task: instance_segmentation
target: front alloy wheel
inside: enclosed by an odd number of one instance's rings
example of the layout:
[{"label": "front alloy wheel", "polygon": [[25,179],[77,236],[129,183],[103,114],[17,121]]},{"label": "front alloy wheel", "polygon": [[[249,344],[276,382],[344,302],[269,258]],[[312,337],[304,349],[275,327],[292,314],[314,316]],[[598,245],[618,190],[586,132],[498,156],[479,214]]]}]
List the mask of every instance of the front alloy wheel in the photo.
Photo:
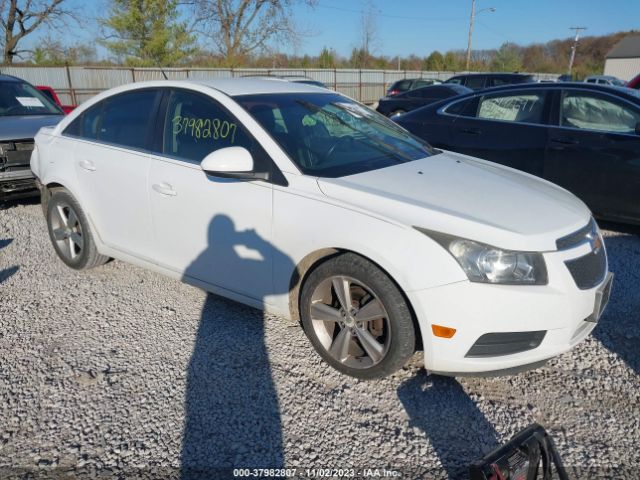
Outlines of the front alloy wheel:
[{"label": "front alloy wheel", "polygon": [[359,369],[368,368],[379,363],[384,357],[389,348],[391,333],[387,313],[381,301],[369,287],[353,278],[339,275],[327,278],[316,287],[312,296],[310,312],[315,335],[332,357],[346,366]]},{"label": "front alloy wheel", "polygon": [[331,258],[314,269],[305,280],[302,289],[300,308],[302,325],[313,346],[325,361],[341,372],[362,379],[380,378],[389,375],[404,365],[414,352],[416,342],[413,318],[404,296],[384,271],[361,256],[351,253],[346,253]]}]

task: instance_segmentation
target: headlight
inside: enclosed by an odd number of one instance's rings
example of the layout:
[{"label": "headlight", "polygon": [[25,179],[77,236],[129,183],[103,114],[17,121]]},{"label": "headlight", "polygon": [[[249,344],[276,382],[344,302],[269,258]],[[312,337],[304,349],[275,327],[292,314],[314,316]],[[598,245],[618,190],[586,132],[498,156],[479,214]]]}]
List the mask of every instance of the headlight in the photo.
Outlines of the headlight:
[{"label": "headlight", "polygon": [[470,281],[495,284],[544,285],[548,283],[547,269],[542,254],[537,252],[522,252],[505,250],[471,240],[456,237],[415,227],[418,230],[442,245],[457,261],[465,272]]}]

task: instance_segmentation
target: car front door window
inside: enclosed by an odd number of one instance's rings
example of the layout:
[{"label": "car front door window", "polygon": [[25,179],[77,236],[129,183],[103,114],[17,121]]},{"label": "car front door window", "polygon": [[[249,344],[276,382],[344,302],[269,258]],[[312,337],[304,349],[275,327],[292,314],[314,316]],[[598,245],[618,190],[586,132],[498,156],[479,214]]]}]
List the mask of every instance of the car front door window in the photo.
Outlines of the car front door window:
[{"label": "car front door window", "polygon": [[225,147],[238,146],[251,150],[252,142],[245,131],[229,113],[213,101],[199,94],[180,90],[176,90],[170,94],[164,126],[163,139],[163,153],[168,156],[196,163],[201,162],[209,153]]},{"label": "car front door window", "polygon": [[615,100],[580,92],[565,92],[562,99],[561,112],[561,126],[589,130],[619,133],[634,133],[637,125],[640,121],[640,112]]}]

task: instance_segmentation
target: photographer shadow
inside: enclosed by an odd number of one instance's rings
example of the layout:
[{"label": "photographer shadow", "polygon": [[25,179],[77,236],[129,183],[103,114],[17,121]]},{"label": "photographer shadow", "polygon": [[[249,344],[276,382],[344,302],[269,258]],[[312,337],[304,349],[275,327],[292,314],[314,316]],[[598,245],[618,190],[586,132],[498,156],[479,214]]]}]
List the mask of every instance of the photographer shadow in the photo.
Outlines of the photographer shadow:
[{"label": "photographer shadow", "polygon": [[456,479],[467,478],[470,464],[500,445],[499,436],[493,426],[454,378],[428,374],[423,370],[399,386],[397,393],[409,417],[410,425],[417,427],[425,433],[449,478]]},{"label": "photographer shadow", "polygon": [[[280,411],[264,338],[264,318],[261,311],[208,293],[202,310],[193,352],[188,366],[185,405],[186,415],[182,445],[181,464],[181,479],[230,478],[232,468],[282,468],[284,464]],[[237,231],[232,220],[225,215],[217,215],[210,223],[208,234],[208,246],[185,271],[185,282],[192,278],[201,278],[206,269],[218,269],[225,277],[225,284],[239,284],[245,279],[258,294],[252,296],[261,300],[273,290],[271,278],[272,261],[293,263],[289,258],[252,230]]]},{"label": "photographer shadow", "polygon": [[[13,266],[8,268],[0,270],[0,284],[2,283],[15,274],[19,270],[19,266]],[[0,249],[4,248],[13,242],[13,239],[0,239]]]}]

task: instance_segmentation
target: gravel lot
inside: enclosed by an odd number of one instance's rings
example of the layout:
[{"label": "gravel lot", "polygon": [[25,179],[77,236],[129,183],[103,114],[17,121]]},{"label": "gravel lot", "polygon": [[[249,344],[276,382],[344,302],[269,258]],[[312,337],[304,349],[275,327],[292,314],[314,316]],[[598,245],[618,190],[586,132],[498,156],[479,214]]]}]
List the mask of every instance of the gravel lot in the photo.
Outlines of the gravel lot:
[{"label": "gravel lot", "polygon": [[81,274],[67,268],[54,255],[39,205],[17,202],[0,213],[0,479],[35,471],[38,478],[67,476],[142,477],[187,477],[200,471],[202,478],[215,478],[219,467],[270,467],[389,468],[403,472],[403,478],[464,478],[467,464],[533,422],[543,423],[555,440],[566,465],[574,478],[639,478],[640,469],[640,230],[607,231],[611,268],[617,275],[610,305],[593,335],[572,351],[536,371],[505,378],[479,379],[429,376],[416,364],[383,381],[363,382],[339,375],[320,360],[297,325],[210,295],[192,287],[118,261]]}]

